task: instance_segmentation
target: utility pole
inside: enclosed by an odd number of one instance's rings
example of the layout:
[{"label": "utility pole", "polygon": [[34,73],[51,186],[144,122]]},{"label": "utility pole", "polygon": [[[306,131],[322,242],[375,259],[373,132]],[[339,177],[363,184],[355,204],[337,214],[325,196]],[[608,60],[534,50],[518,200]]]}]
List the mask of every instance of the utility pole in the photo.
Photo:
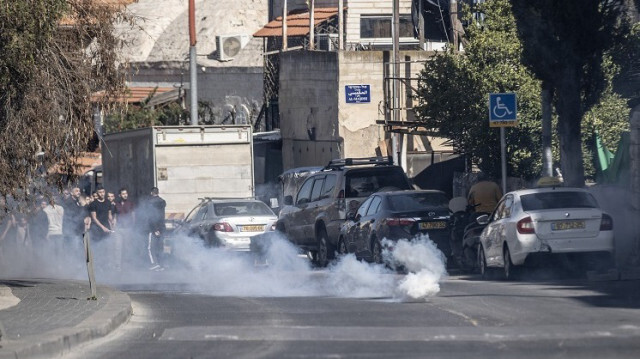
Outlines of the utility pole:
[{"label": "utility pole", "polygon": [[315,0],[310,0],[309,23],[310,30],[309,35],[309,50],[313,50],[315,49],[314,38],[315,18],[314,20],[315,10]]},{"label": "utility pole", "polygon": [[423,6],[423,2],[424,1],[420,0],[418,2],[418,27],[419,45],[421,50],[426,50],[425,46],[424,21]]},{"label": "utility pole", "polygon": [[338,42],[338,46],[339,50],[344,50],[344,0],[339,0],[338,3],[338,33],[339,37]]},{"label": "utility pole", "polygon": [[[190,53],[189,57],[190,61],[190,121],[192,126],[198,126],[198,107],[197,84],[197,78],[196,43],[195,18],[195,0],[189,0],[189,27],[190,49]],[[222,49],[218,49],[218,51],[222,51]]]},{"label": "utility pole", "polygon": [[[393,123],[400,121],[399,100],[399,90],[398,79],[400,72],[399,45],[399,0],[393,0],[392,38],[393,44],[393,69],[392,73],[393,79],[392,94],[393,114],[392,119]],[[392,132],[391,136],[393,156],[393,160],[394,164],[399,165],[400,161],[399,134]]]},{"label": "utility pole", "polygon": [[283,0],[282,19],[282,50],[284,51],[288,49],[287,25],[287,0]]}]

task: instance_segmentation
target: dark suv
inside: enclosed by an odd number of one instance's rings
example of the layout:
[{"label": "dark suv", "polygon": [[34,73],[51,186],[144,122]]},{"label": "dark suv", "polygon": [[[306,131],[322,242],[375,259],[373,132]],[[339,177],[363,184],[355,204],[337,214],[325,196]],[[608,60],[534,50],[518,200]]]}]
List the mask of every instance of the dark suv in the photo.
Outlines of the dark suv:
[{"label": "dark suv", "polygon": [[332,160],[327,166],[307,178],[295,196],[287,196],[283,199],[285,205],[280,212],[276,228],[287,235],[288,239],[307,252],[314,263],[319,266],[325,266],[334,257],[341,226],[346,219],[347,212],[356,210],[363,201],[374,192],[383,191],[412,189],[410,182],[402,168],[392,164],[391,158],[374,157],[370,158],[352,158]]}]

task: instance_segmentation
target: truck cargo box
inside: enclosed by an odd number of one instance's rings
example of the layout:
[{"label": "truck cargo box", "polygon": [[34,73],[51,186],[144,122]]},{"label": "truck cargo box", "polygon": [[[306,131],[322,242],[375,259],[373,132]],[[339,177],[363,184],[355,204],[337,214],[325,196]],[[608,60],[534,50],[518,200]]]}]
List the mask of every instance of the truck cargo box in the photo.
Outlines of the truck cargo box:
[{"label": "truck cargo box", "polygon": [[140,200],[149,194],[151,187],[158,187],[162,198],[167,202],[166,215],[173,218],[184,216],[198,203],[198,198],[207,197],[236,197],[245,198],[254,196],[254,179],[252,129],[250,125],[233,125],[229,126],[177,126],[153,127],[115,133],[105,135],[102,153],[104,186],[107,190],[116,192],[122,187],[126,187],[133,200]]}]

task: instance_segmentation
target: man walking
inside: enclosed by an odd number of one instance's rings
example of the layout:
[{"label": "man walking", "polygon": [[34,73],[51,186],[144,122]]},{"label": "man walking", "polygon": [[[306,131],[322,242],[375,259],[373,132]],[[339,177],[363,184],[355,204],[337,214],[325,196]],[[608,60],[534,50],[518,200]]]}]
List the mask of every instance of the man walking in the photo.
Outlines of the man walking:
[{"label": "man walking", "polygon": [[160,257],[164,247],[163,236],[165,229],[165,215],[166,201],[159,196],[159,191],[157,187],[152,187],[149,199],[147,200],[148,220],[148,252],[151,263],[150,270],[160,271],[164,269],[161,264]]}]

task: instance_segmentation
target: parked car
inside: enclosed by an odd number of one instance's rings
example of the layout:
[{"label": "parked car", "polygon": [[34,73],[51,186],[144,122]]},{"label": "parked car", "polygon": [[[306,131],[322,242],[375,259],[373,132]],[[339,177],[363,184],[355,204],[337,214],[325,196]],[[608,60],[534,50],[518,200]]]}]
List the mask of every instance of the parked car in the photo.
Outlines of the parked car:
[{"label": "parked car", "polygon": [[333,160],[320,171],[312,174],[304,181],[295,196],[285,196],[284,201],[285,206],[280,210],[277,229],[286,234],[289,239],[307,253],[316,265],[324,266],[334,257],[342,223],[346,220],[346,215],[349,209],[354,210],[371,194],[383,190],[407,190],[412,188],[409,180],[401,167],[393,165],[390,158],[374,157],[370,158],[353,158]]},{"label": "parked car", "polygon": [[595,198],[586,190],[577,188],[552,187],[513,191],[505,194],[492,214],[478,217],[477,222],[487,224],[480,236],[480,245],[478,251],[478,266],[483,277],[487,277],[495,268],[502,268],[505,278],[512,279],[519,268],[525,265],[537,265],[544,257],[562,256],[570,262],[579,265],[584,265],[596,269],[607,269],[614,266],[614,242],[612,218],[601,210]]},{"label": "parked car", "polygon": [[355,212],[348,213],[347,221],[342,226],[338,243],[338,254],[354,253],[358,259],[382,264],[382,246],[381,242],[384,238],[394,241],[401,239],[411,239],[420,234],[428,234],[442,252],[448,255],[450,251],[449,240],[449,216],[448,199],[444,192],[435,190],[407,190],[409,191],[381,192],[373,194],[366,199]]},{"label": "parked car", "polygon": [[249,251],[252,238],[262,235],[270,231],[274,231],[277,217],[265,203],[254,199],[226,199],[204,198],[189,213],[179,227],[174,230],[173,238],[183,235],[200,238],[204,241],[207,246],[228,248],[233,250],[242,251]]}]

